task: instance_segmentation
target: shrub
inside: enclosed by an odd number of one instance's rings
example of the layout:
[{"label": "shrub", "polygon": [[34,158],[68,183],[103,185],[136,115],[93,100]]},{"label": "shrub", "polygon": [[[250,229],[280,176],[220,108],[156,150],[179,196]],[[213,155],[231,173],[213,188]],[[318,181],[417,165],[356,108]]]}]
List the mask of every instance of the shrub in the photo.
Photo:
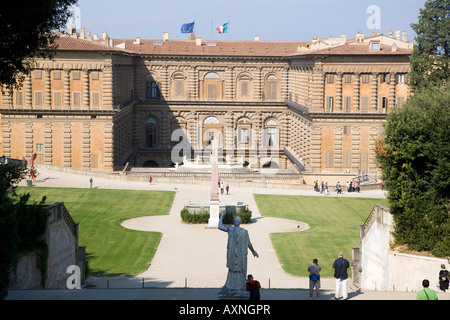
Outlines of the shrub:
[{"label": "shrub", "polygon": [[[208,222],[210,215],[208,211],[204,210],[194,213],[190,213],[187,208],[183,208],[180,213],[182,221],[185,223],[196,224],[204,224]],[[235,216],[240,216],[242,220],[241,223],[246,224],[251,223],[252,211],[248,209],[238,213],[227,213],[223,220],[223,224],[232,224]]]}]

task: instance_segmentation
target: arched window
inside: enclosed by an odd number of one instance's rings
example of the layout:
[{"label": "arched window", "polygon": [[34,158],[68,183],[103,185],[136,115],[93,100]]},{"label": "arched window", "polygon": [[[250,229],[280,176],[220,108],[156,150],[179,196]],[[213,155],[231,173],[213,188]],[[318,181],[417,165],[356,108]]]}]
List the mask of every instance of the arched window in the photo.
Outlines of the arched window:
[{"label": "arched window", "polygon": [[173,96],[178,96],[176,97],[184,96],[184,84],[186,77],[184,73],[180,72],[177,72],[173,74],[172,79],[172,92]]},{"label": "arched window", "polygon": [[217,73],[213,72],[207,72],[209,73],[205,74],[204,79],[220,79],[219,75]]},{"label": "arched window", "polygon": [[250,98],[252,89],[251,86],[251,80],[252,80],[251,76],[247,73],[243,73],[238,76],[238,88],[237,86],[239,98]]},{"label": "arched window", "polygon": [[146,147],[153,148],[157,146],[158,132],[158,124],[156,120],[152,118],[148,118],[145,123],[145,127],[146,139],[145,138]]},{"label": "arched window", "polygon": [[154,75],[153,74],[149,74],[146,78],[146,100],[159,100],[160,98],[160,92],[158,84]]},{"label": "arched window", "polygon": [[219,124],[219,120],[215,117],[214,116],[210,116],[206,118],[205,118],[203,122],[205,124]]},{"label": "arched window", "polygon": [[265,146],[277,146],[278,144],[277,125],[276,121],[274,119],[270,119],[266,121],[265,130]]},{"label": "arched window", "polygon": [[279,81],[276,75],[275,74],[271,74],[266,77],[265,86],[265,99],[268,100],[276,100],[278,95],[278,81]]}]

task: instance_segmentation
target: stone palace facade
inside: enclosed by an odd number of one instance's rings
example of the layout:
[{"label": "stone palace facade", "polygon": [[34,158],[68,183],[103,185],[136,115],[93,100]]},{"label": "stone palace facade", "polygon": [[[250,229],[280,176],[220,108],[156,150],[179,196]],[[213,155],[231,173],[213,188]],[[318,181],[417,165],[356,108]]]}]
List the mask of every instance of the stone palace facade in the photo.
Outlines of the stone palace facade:
[{"label": "stone palace facade", "polygon": [[406,40],[406,34],[399,31],[387,35],[375,34],[368,36],[358,32],[354,38],[348,40],[345,35],[308,41],[261,41],[257,35],[253,41],[206,41],[198,37],[192,40],[170,40],[166,32],[161,40],[129,39],[112,39],[105,33],[99,37],[83,30],[79,33],[60,34],[57,40],[58,49],[52,60],[35,58],[32,71],[18,90],[3,88],[0,97],[0,154],[8,157],[29,159],[36,152],[38,163],[99,171],[119,170],[128,163],[132,167],[169,167],[182,162],[184,157],[194,158],[207,150],[213,133],[219,138],[220,153],[227,159],[239,159],[253,168],[274,167],[299,170],[308,177],[307,181],[342,175],[377,174],[373,148],[389,109],[400,106],[408,97],[409,56],[412,51],[412,42]]}]

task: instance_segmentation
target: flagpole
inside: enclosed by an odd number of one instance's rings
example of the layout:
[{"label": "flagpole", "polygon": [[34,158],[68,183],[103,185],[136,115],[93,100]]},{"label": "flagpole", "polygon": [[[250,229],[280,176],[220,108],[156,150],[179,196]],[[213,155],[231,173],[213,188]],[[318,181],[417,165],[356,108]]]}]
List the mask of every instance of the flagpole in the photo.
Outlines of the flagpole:
[{"label": "flagpole", "polygon": [[227,32],[228,30],[227,34],[228,32],[228,40],[230,40],[230,18],[228,21],[228,27]]}]

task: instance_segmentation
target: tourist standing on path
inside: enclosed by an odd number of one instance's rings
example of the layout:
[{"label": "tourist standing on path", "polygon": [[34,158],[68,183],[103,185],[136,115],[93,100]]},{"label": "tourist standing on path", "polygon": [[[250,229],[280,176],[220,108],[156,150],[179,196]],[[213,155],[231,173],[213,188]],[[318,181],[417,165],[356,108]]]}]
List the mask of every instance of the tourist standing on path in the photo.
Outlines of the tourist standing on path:
[{"label": "tourist standing on path", "polygon": [[416,300],[439,300],[435,291],[428,288],[429,286],[429,281],[426,279],[424,279],[422,283],[423,289],[423,290],[418,291],[417,295]]},{"label": "tourist standing on path", "polygon": [[259,291],[261,287],[259,281],[253,279],[253,277],[250,273],[247,278],[248,280],[246,283],[246,291],[248,291],[250,292],[250,296],[249,300],[253,301],[257,301],[260,300],[260,293]]},{"label": "tourist standing on path", "polygon": [[309,277],[310,281],[309,282],[310,296],[310,300],[313,300],[312,299],[314,288],[316,289],[316,299],[319,300],[319,296],[320,296],[319,292],[320,286],[320,274],[321,268],[318,264],[318,260],[317,259],[313,259],[313,263],[309,266],[307,271],[311,272],[310,273]]},{"label": "tourist standing on path", "polygon": [[93,178],[91,177],[89,181],[90,181],[90,187],[92,190],[93,184]]},{"label": "tourist standing on path", "polygon": [[229,185],[227,185],[226,188],[227,196],[229,192]]},{"label": "tourist standing on path", "polygon": [[441,269],[439,273],[439,284],[440,290],[444,292],[445,293],[449,288],[449,271],[445,269],[445,265],[443,264],[441,264]]},{"label": "tourist standing on path", "polygon": [[151,185],[152,181],[152,176],[150,174],[149,178],[149,182]]},{"label": "tourist standing on path", "polygon": [[349,299],[348,298],[348,275],[347,270],[350,266],[349,262],[348,260],[343,258],[343,254],[340,252],[338,256],[338,259],[335,260],[333,264],[333,268],[335,269],[334,275],[336,279],[336,290],[334,299],[337,300],[339,297],[341,289],[342,289],[342,298],[345,300]]}]

